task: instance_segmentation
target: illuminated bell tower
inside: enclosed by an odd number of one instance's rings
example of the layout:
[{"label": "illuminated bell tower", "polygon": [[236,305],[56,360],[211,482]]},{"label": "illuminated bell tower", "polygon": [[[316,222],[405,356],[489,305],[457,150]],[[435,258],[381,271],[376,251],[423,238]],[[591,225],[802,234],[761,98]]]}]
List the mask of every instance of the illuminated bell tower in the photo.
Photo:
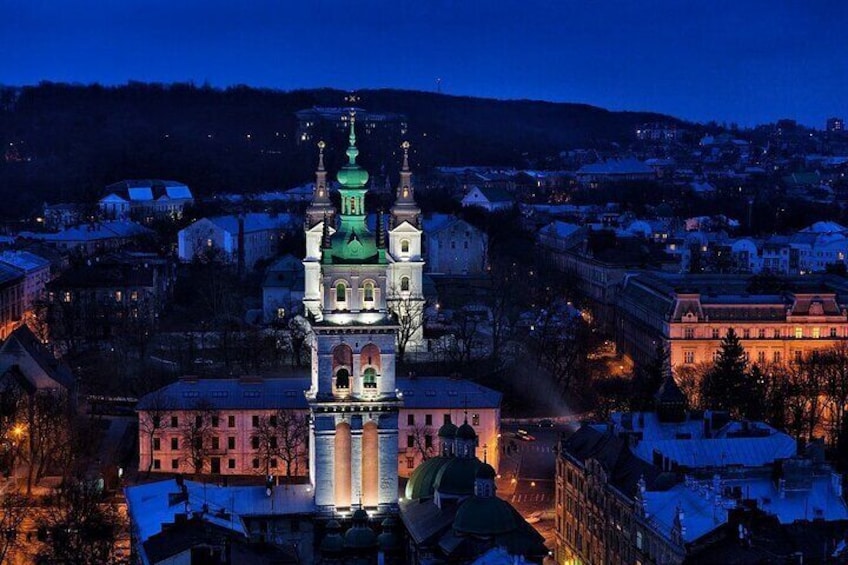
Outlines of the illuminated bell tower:
[{"label": "illuminated bell tower", "polygon": [[424,263],[422,245],[421,211],[414,198],[414,188],[409,162],[409,143],[405,140],[401,146],[403,150],[403,161],[396,193],[396,198],[391,210],[388,259],[389,263],[389,309],[396,313],[400,318],[409,317],[401,331],[409,332],[407,344],[407,351],[421,350],[424,346],[423,331],[424,298],[423,293],[423,273]]},{"label": "illuminated bell tower", "polygon": [[338,512],[362,506],[380,512],[394,511],[397,505],[397,454],[399,401],[395,386],[395,344],[397,328],[387,308],[386,297],[388,265],[385,234],[381,216],[374,232],[368,228],[365,209],[368,175],[356,162],[355,115],[351,114],[348,162],[337,174],[341,206],[337,227],[331,224],[335,215],[321,207],[320,231],[307,230],[307,256],[304,263],[316,273],[313,279],[307,274],[304,304],[311,315],[313,335],[311,387],[306,393],[311,413],[310,440],[310,477],[315,490],[315,502],[319,511]]}]

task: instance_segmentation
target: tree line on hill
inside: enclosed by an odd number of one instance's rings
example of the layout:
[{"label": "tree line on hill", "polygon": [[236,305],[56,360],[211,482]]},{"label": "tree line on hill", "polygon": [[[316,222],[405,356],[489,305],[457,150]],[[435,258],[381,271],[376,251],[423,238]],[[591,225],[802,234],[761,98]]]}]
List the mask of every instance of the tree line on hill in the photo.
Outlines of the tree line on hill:
[{"label": "tree line on hill", "polygon": [[[43,202],[96,201],[106,185],[127,178],[173,178],[187,183],[202,196],[221,191],[254,191],[294,186],[310,180],[317,159],[314,141],[298,144],[296,111],[317,106],[344,107],[346,92],[330,89],[302,90],[287,92],[239,86],[223,89],[187,84],[161,84],[131,83],[122,86],[76,85],[44,82],[36,86],[0,88],[0,193],[4,200],[3,216],[14,218],[35,212]],[[612,112],[586,105],[525,101],[504,101],[400,90],[368,90],[359,92],[359,105],[372,112],[396,112],[407,116],[409,131],[403,136],[413,143],[413,166],[425,171],[429,166],[466,164],[520,166],[571,147],[608,145],[630,139],[636,126],[643,122],[675,119],[648,113]],[[374,150],[381,140],[361,135],[358,141],[361,151],[360,162],[374,172],[388,173],[400,163],[399,148]],[[344,161],[345,133],[339,129],[335,139],[328,139],[327,161],[332,170]]]}]

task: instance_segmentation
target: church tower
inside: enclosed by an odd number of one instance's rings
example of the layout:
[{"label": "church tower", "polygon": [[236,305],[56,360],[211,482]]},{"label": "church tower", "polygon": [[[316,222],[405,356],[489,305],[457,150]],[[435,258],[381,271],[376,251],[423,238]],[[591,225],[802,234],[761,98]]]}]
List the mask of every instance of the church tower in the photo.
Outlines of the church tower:
[{"label": "church tower", "polygon": [[336,211],[330,200],[327,179],[327,173],[324,166],[324,151],[325,145],[323,141],[319,141],[317,145],[319,150],[319,160],[313,192],[313,198],[306,212],[305,228],[306,254],[303,262],[305,275],[304,312],[318,319],[321,317],[320,304],[320,275],[321,243],[325,230],[330,230],[331,236],[335,231],[333,227]]},{"label": "church tower", "polygon": [[409,143],[404,141],[402,145],[403,153],[403,162],[395,202],[391,209],[388,262],[389,307],[401,319],[400,338],[407,350],[417,350],[423,347],[423,317],[424,313],[423,278],[422,226],[421,211],[414,198],[414,188],[409,162]]},{"label": "church tower", "polygon": [[315,503],[320,511],[339,511],[362,507],[385,513],[397,507],[397,467],[398,411],[401,404],[395,389],[395,344],[397,328],[387,307],[387,272],[389,267],[382,217],[374,232],[368,228],[365,205],[369,174],[356,164],[355,116],[351,114],[347,164],[337,173],[341,206],[338,217],[321,202],[317,184],[311,209],[316,212],[308,219],[307,232],[305,307],[311,319],[313,334],[311,387],[306,393],[311,413],[310,438],[310,478],[315,490]]}]

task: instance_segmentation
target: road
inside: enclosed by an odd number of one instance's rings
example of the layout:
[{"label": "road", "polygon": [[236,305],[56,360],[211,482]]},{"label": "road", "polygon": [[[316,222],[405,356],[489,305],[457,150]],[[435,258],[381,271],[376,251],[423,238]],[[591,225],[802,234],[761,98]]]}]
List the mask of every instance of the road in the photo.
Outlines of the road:
[{"label": "road", "polygon": [[[565,424],[556,424],[552,427],[540,427],[537,422],[527,424],[502,424],[501,431],[506,452],[502,455],[498,485],[498,494],[510,502],[525,518],[530,520],[545,539],[546,545],[552,550],[554,546],[554,530],[556,454],[560,440],[572,433],[573,428]],[[532,442],[519,439],[518,429],[524,430],[533,438]]]}]

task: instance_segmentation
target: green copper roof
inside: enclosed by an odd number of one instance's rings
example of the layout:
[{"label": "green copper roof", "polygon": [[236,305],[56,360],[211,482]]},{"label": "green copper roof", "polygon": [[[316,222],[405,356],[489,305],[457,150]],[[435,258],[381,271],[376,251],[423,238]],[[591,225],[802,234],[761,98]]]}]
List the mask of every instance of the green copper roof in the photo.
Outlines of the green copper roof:
[{"label": "green copper roof", "polygon": [[405,491],[406,498],[413,500],[430,497],[434,495],[435,489],[435,480],[441,468],[454,460],[451,458],[438,456],[426,460],[415,469],[408,480]]},{"label": "green copper roof", "polygon": [[471,458],[455,457],[450,459],[448,464],[440,468],[435,480],[435,489],[440,493],[460,496],[473,494],[476,474],[477,470],[482,462],[475,458]]},{"label": "green copper roof", "polygon": [[472,535],[484,537],[494,536],[514,531],[518,525],[512,508],[509,503],[497,497],[485,497],[473,496],[462,503],[457,511],[453,525],[454,530],[459,534]]},{"label": "green copper roof", "polygon": [[348,163],[338,173],[337,178],[341,186],[340,191],[344,195],[344,189],[360,189],[364,187],[368,180],[369,176],[366,171],[357,165],[356,161],[359,151],[356,147],[355,124],[354,116],[351,116],[350,122],[351,126],[349,141],[350,144],[346,152],[348,159]]}]

